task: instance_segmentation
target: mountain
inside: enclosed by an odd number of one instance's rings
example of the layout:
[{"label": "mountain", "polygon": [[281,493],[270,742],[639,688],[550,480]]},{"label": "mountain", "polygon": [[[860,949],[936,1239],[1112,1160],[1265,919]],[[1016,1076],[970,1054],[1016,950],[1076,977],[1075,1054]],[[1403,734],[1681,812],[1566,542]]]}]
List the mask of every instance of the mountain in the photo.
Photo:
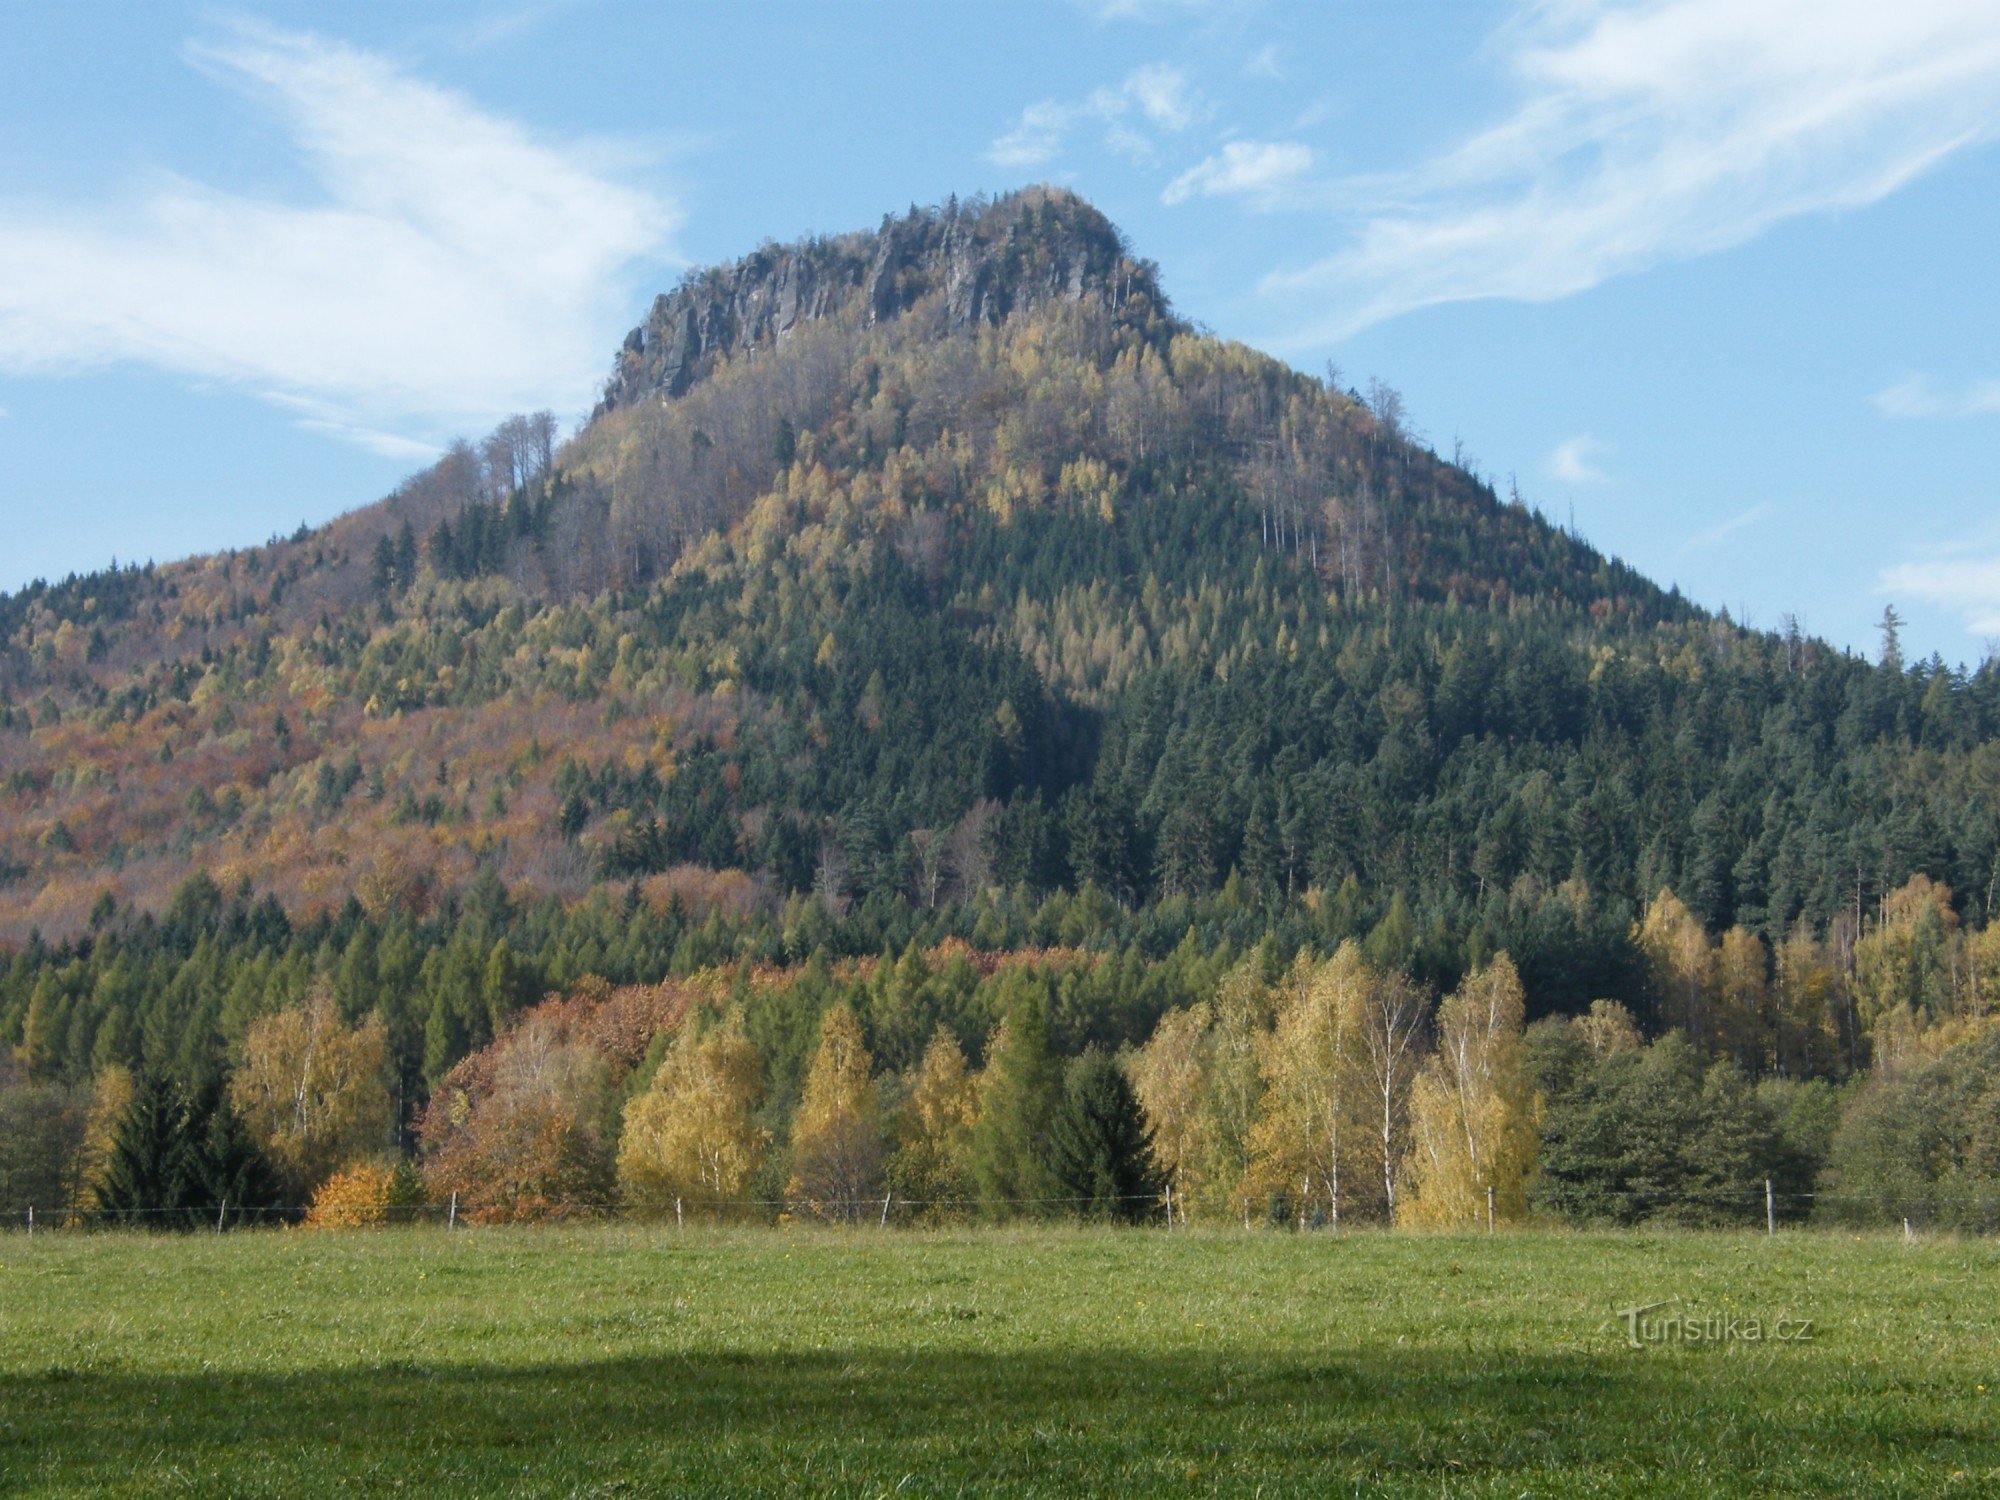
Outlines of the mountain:
[{"label": "mountain", "polygon": [[[1502,947],[1517,957],[1534,1009],[1576,1009],[1603,995],[1653,1005],[1632,931],[1665,885],[1704,927],[1781,942],[1799,926],[1848,944],[1914,874],[1948,887],[1952,921],[1985,922],[2000,882],[2000,672],[1857,659],[1793,631],[1755,633],[1661,588],[1425,445],[1391,389],[1345,390],[1187,324],[1107,220],[1071,193],[1035,190],[899,215],[872,232],[768,247],[660,297],[618,352],[594,418],[559,448],[547,417],[519,417],[329,526],[224,554],[37,585],[0,602],[0,1037],[60,1069],[131,1057],[213,1057],[259,1010],[325,979],[353,1010],[391,1001],[412,1089],[480,1041],[523,996],[591,974],[632,981],[739,958],[785,962],[962,938],[980,949],[1066,945],[1137,955],[1327,945],[1369,934],[1381,957],[1442,985]],[[1135,980],[1134,1017],[1166,1001]]]}]

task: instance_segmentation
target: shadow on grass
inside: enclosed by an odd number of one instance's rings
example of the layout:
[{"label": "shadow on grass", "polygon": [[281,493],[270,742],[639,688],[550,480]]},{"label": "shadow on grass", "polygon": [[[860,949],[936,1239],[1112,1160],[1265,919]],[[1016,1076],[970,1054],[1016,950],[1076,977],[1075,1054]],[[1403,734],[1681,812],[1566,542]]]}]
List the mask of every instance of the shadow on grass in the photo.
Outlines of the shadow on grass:
[{"label": "shadow on grass", "polygon": [[875,1349],[774,1356],[723,1353],[541,1365],[393,1365],[277,1375],[201,1372],[176,1375],[54,1370],[0,1378],[0,1491],[292,1494],[338,1490],[492,1493],[910,1494],[1327,1493],[1331,1490],[1695,1494],[1932,1488],[1955,1470],[1990,1471],[1994,1430],[1971,1408],[1945,1413],[1887,1397],[1872,1405],[1822,1371],[1820,1392],[1798,1385],[1781,1357],[1755,1364],[1714,1355],[1494,1357],[1424,1353],[1275,1359],[1193,1352],[1084,1359],[1071,1354],[888,1353]]}]

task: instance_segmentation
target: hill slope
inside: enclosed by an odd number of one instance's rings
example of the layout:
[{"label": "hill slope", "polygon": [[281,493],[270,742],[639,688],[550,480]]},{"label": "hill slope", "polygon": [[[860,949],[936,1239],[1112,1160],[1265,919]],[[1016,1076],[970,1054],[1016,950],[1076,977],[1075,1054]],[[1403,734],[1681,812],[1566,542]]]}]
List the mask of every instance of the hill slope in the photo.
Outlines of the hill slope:
[{"label": "hill slope", "polygon": [[[548,932],[594,888],[603,921],[673,912],[765,923],[758,944],[879,948],[886,934],[1080,942],[1252,941],[1269,928],[1318,942],[1390,925],[1398,959],[1441,981],[1500,946],[1516,953],[1542,1007],[1639,992],[1628,929],[1653,893],[1669,883],[1711,929],[1851,928],[1914,872],[1949,884],[1967,920],[1987,918],[2000,871],[2000,676],[1866,664],[1805,639],[1748,633],[1662,590],[1432,453],[1407,431],[1392,392],[1365,401],[1185,325],[1106,220],[1070,194],[1034,191],[890,219],[879,232],[767,249],[662,297],[619,352],[597,417],[557,454],[548,423],[523,418],[328,527],[247,551],[41,586],[0,602],[0,944],[132,930],[195,870],[209,871],[240,922],[324,922],[457,923],[466,911],[544,911]],[[1062,933],[1020,915],[1056,890],[1091,891]],[[33,978],[0,995],[0,1042],[20,1037]],[[75,1025],[87,1057],[112,1001]],[[669,963],[675,937],[626,975]]]}]

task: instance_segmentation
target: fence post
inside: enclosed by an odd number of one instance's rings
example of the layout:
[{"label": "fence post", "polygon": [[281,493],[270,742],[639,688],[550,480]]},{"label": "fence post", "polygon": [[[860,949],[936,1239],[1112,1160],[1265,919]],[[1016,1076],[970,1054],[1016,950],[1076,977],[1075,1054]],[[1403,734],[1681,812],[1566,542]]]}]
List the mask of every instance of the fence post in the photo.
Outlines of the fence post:
[{"label": "fence post", "polygon": [[684,1223],[682,1209],[682,1199],[677,1196],[675,1200],[676,1222],[677,1230],[684,1229]]},{"label": "fence post", "polygon": [[35,1229],[34,1218],[34,1207],[30,1205],[27,1211],[27,1232],[29,1237],[32,1238]]},{"label": "fence post", "polygon": [[880,1227],[886,1228],[893,1190],[885,1194],[882,1210]]},{"label": "fence post", "polygon": [[1767,1236],[1775,1236],[1775,1210],[1773,1186],[1772,1180],[1768,1178],[1765,1181],[1765,1191],[1767,1215]]},{"label": "fence post", "polygon": [[455,1229],[457,1191],[454,1190],[451,1194],[449,1203],[447,1229]]},{"label": "fence post", "polygon": [[219,1206],[216,1232],[219,1237],[223,1232],[227,1208],[226,1197]]}]

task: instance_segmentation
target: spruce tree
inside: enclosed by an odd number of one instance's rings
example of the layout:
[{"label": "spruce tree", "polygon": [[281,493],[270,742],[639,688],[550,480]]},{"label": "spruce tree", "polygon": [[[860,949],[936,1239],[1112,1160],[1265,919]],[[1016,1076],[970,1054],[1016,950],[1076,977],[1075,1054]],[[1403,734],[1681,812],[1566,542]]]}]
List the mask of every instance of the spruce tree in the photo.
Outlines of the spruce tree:
[{"label": "spruce tree", "polygon": [[155,1073],[140,1078],[132,1105],[115,1134],[106,1175],[98,1194],[98,1206],[117,1221],[150,1228],[177,1227],[185,1218],[188,1207],[199,1195],[199,1159],[189,1139],[187,1107],[167,1078]]},{"label": "spruce tree", "polygon": [[1099,1049],[1089,1049],[1070,1066],[1063,1102],[1051,1124],[1049,1160],[1059,1197],[1071,1200],[1070,1210],[1084,1219],[1136,1222],[1151,1213],[1163,1185],[1151,1151],[1151,1134],[1135,1094],[1122,1069]]},{"label": "spruce tree", "polygon": [[1060,1078],[1050,1050],[1045,1004],[1040,983],[1023,977],[992,1044],[982,1082],[980,1115],[973,1135],[970,1156],[971,1175],[979,1198],[991,1215],[998,1217],[1039,1213],[1057,1193],[1048,1162],[1048,1129],[1060,1099]]},{"label": "spruce tree", "polygon": [[255,1223],[265,1216],[265,1211],[280,1206],[282,1194],[275,1174],[224,1092],[213,1089],[190,1114],[188,1138],[195,1162],[194,1184],[198,1192],[200,1213],[204,1223],[210,1206],[233,1223]]}]

